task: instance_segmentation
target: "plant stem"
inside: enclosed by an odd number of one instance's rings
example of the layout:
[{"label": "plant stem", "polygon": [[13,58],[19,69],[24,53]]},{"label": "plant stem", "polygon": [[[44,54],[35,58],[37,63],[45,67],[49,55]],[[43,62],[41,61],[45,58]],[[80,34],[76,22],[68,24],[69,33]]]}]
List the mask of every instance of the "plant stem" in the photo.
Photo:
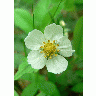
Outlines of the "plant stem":
[{"label": "plant stem", "polygon": [[54,23],[54,20],[50,12],[48,11],[49,14],[52,22]]},{"label": "plant stem", "polygon": [[50,23],[51,23],[59,7],[62,1],[63,0],[61,0],[58,5],[56,10],[53,15],[52,19]]},{"label": "plant stem", "polygon": [[25,57],[27,57],[26,49],[25,44],[24,42],[24,49]]},{"label": "plant stem", "polygon": [[63,37],[64,35],[64,25],[63,27]]},{"label": "plant stem", "polygon": [[33,30],[34,28],[34,18],[33,7],[33,2],[32,4],[32,8],[33,20]]}]

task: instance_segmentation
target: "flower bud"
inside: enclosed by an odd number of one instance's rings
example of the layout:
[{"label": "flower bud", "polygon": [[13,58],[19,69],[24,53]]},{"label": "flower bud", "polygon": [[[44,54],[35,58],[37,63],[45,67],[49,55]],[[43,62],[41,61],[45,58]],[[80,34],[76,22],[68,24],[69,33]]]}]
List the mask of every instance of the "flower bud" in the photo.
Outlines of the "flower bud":
[{"label": "flower bud", "polygon": [[66,25],[64,21],[62,20],[59,22],[61,26],[65,26]]}]

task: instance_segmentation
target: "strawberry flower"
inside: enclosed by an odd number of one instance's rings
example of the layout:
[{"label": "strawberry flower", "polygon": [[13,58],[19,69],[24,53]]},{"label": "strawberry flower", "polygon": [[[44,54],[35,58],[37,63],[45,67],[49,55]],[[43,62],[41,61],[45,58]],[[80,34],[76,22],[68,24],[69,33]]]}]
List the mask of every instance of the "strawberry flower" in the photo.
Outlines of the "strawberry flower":
[{"label": "strawberry flower", "polygon": [[72,46],[70,41],[67,36],[63,36],[63,29],[60,25],[56,25],[55,23],[51,24],[47,26],[46,27],[44,31],[44,34],[40,31],[36,29],[34,29],[31,33],[30,31],[27,37],[26,37],[24,41],[25,41],[25,44],[27,48],[33,50],[31,51],[30,52],[27,57],[28,59],[28,63],[32,65],[31,66],[35,69],[41,69],[46,65],[48,72],[51,72],[55,74],[59,74],[66,70],[66,69],[68,65],[68,61],[63,57],[69,57],[73,55],[71,54],[75,51],[73,49],[72,51]]}]

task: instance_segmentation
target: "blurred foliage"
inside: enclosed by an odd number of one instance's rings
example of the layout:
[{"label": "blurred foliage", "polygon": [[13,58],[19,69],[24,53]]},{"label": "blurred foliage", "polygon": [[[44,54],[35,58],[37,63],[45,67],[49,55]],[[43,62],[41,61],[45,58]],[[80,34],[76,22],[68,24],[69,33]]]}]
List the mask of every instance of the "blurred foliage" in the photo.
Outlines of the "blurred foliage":
[{"label": "blurred foliage", "polygon": [[78,92],[83,92],[83,83],[82,82],[77,84],[72,88],[73,91]]},{"label": "blurred foliage", "polygon": [[20,96],[18,94],[14,89],[14,96]]},{"label": "blurred foliage", "polygon": [[33,29],[32,26],[33,19],[29,12],[27,10],[23,10],[23,9],[18,8],[14,10],[14,21],[16,26],[18,26],[27,33],[28,33]]},{"label": "blurred foliage", "polygon": [[73,38],[73,48],[75,49],[75,53],[78,54],[79,58],[82,59],[83,59],[83,17],[81,17],[78,21],[75,27]]},{"label": "blurred foliage", "polygon": [[[15,74],[14,78],[15,82],[14,91],[14,96],[61,96],[83,96],[83,0],[14,0],[14,66]],[[24,40],[28,33],[34,29],[34,28],[39,30],[43,32],[44,34],[44,31],[45,27],[51,23],[55,23],[58,25],[60,25],[59,21],[64,20],[65,24],[66,23],[65,30],[68,35],[68,38],[71,40],[73,49],[75,50],[75,52],[72,57],[66,58],[68,61],[68,68],[62,74],[58,74],[56,75],[52,73],[46,71],[46,67],[38,71],[39,70],[34,69],[27,63],[27,59],[26,58],[30,50],[26,48],[25,43],[24,45]]]},{"label": "blurred foliage", "polygon": [[22,54],[18,53],[14,53],[14,68],[18,68],[19,65],[23,62],[25,58]]},{"label": "blurred foliage", "polygon": [[15,74],[14,79],[15,80],[19,79],[22,75],[26,73],[37,72],[38,70],[31,67],[31,64],[30,66],[25,58],[25,61],[24,61],[19,65],[18,72]]}]

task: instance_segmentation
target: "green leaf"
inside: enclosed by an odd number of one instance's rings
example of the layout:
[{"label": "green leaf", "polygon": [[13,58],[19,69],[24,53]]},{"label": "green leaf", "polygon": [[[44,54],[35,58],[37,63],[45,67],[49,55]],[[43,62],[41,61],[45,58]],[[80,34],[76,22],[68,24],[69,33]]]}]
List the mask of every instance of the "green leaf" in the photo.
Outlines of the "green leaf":
[{"label": "green leaf", "polygon": [[79,93],[83,92],[83,83],[82,82],[80,83],[76,84],[78,85],[73,86],[72,91],[78,92]]},{"label": "green leaf", "polygon": [[15,73],[14,80],[18,80],[22,75],[26,73],[37,72],[38,70],[31,67],[32,66],[28,64],[27,61],[27,59],[25,62],[21,62],[23,63],[19,65],[18,73],[17,71],[16,75]]},{"label": "green leaf", "polygon": [[20,96],[18,94],[14,89],[14,96]]},{"label": "green leaf", "polygon": [[75,3],[80,4],[84,3],[83,2],[83,0],[75,0]]},{"label": "green leaf", "polygon": [[14,68],[18,68],[20,64],[24,61],[25,57],[26,56],[24,56],[19,53],[14,53]]},{"label": "green leaf", "polygon": [[35,83],[31,83],[33,84],[29,84],[23,91],[21,95],[22,96],[35,96],[36,92],[37,92],[38,88]]},{"label": "green leaf", "polygon": [[73,35],[73,40],[72,45],[73,43],[73,49],[75,49],[75,54],[77,54],[80,59],[83,59],[83,17],[81,17],[78,21],[75,27],[75,29]]},{"label": "green leaf", "polygon": [[16,39],[18,40],[14,40],[14,50],[20,52],[24,51],[24,46],[23,42],[20,41],[20,39]]},{"label": "green leaf", "polygon": [[45,28],[48,24],[49,22],[50,24],[51,19],[49,14],[48,11],[49,4],[52,2],[49,0],[39,0],[39,1],[35,7],[34,10],[34,16],[35,24],[35,28],[43,32]]},{"label": "green leaf", "polygon": [[66,87],[66,86],[71,85],[77,84],[78,83],[82,81],[82,78],[79,78],[77,74],[73,72],[73,64],[70,64],[69,62],[69,64],[66,71],[63,72],[63,73],[56,77],[57,82],[56,80],[57,83],[62,85]]},{"label": "green leaf", "polygon": [[48,72],[48,80],[54,82],[55,84],[56,80],[56,75],[54,73]]},{"label": "green leaf", "polygon": [[39,82],[38,87],[39,85],[39,89],[47,95],[48,94],[49,95],[56,96],[60,96],[59,92],[54,84],[51,82],[45,81],[47,82]]},{"label": "green leaf", "polygon": [[[38,82],[41,81],[39,82],[44,82],[45,80],[45,78],[41,75],[37,73],[26,73],[20,77],[20,79],[27,80],[31,82],[37,82]],[[37,79],[37,81],[36,80],[36,78],[38,78],[40,79]]]},{"label": "green leaf", "polygon": [[[18,52],[24,52],[24,45],[25,43],[24,44],[24,39],[25,39],[27,35],[26,34],[22,34],[16,35],[15,33],[14,38],[14,50]],[[30,48],[29,50],[25,45],[26,50],[27,55],[30,51]]]},{"label": "green leaf", "polygon": [[[51,0],[51,5],[50,3],[49,9],[48,9],[52,16],[53,18],[53,15],[55,19],[59,14],[60,14],[62,9],[63,9],[64,5],[64,2],[60,0]],[[54,16],[54,14],[55,14],[55,15]]]},{"label": "green leaf", "polygon": [[83,67],[83,60],[78,57],[74,54],[75,59],[76,58],[73,62],[72,64],[76,64],[78,68],[82,69]]},{"label": "green leaf", "polygon": [[74,11],[74,0],[64,0],[64,10],[69,11]]},{"label": "green leaf", "polygon": [[22,2],[27,3],[30,5],[32,5],[33,1],[34,0],[21,0]]},{"label": "green leaf", "polygon": [[14,39],[15,41],[19,39],[20,41],[24,42],[24,40],[27,36],[27,34],[23,33],[21,34],[14,34]]},{"label": "green leaf", "polygon": [[36,96],[45,96],[47,95],[43,92],[41,92]]},{"label": "green leaf", "polygon": [[76,74],[83,78],[83,70],[78,70],[77,69]]},{"label": "green leaf", "polygon": [[29,32],[33,30],[33,19],[30,13],[26,10],[17,8],[17,9],[14,10],[14,21],[16,26],[17,26],[23,30],[28,34]]},{"label": "green leaf", "polygon": [[59,96],[60,96],[60,95],[55,85],[51,82],[45,81],[45,78],[42,76],[36,73],[31,74],[33,73],[27,73],[23,75],[20,79],[31,81],[33,83],[35,83],[40,91],[45,93],[46,95]]}]

